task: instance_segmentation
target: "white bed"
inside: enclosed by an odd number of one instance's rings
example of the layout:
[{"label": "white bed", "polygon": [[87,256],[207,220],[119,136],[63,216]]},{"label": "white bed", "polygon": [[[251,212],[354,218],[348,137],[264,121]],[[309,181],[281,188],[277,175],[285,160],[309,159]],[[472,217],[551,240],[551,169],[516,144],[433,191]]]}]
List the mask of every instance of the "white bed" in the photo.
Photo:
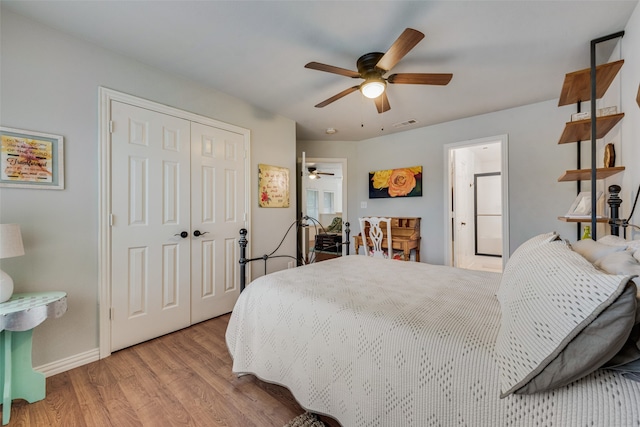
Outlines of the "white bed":
[{"label": "white bed", "polygon": [[[287,387],[303,407],[312,412],[331,416],[345,426],[535,426],[640,426],[640,383],[626,378],[620,373],[601,368],[560,388],[527,395],[505,393],[522,369],[522,363],[504,356],[513,343],[507,337],[514,332],[503,325],[504,317],[497,295],[503,274],[470,271],[421,263],[374,259],[363,256],[349,256],[267,275],[251,283],[240,296],[230,320],[226,338],[233,361],[233,371],[238,374],[252,374],[263,380]],[[526,270],[505,272],[508,279],[520,284],[531,273]],[[508,310],[509,298],[502,295],[503,311]],[[616,279],[622,289],[629,278]],[[531,259],[532,254],[522,253],[520,259]],[[614,290],[604,298],[616,299]],[[524,342],[523,347],[537,344]]]}]

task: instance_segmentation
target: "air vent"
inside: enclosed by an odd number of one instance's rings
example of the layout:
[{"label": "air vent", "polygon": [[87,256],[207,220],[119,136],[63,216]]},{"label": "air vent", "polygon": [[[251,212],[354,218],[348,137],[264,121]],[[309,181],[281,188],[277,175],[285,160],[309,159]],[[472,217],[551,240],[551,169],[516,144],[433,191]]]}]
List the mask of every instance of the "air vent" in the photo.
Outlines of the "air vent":
[{"label": "air vent", "polygon": [[413,125],[417,123],[418,123],[418,121],[414,119],[410,119],[405,121],[393,124],[392,126],[395,128],[398,128]]}]

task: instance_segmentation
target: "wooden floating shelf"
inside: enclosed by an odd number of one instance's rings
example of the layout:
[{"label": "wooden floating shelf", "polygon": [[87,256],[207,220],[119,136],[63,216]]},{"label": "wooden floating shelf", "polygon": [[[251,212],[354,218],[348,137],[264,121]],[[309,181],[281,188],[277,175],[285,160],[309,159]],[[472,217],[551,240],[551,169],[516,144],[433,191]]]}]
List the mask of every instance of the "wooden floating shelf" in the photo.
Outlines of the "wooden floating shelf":
[{"label": "wooden floating shelf", "polygon": [[[558,217],[558,219],[564,222],[576,223],[591,222],[591,218],[580,218],[572,217],[560,216],[562,217]],[[599,217],[597,217],[596,220],[597,223],[607,223],[609,222],[609,218]]]},{"label": "wooden floating shelf", "polygon": [[[578,170],[567,170],[559,179],[558,177],[558,182],[589,180],[591,179],[591,169],[582,169]],[[604,179],[616,174],[625,170],[625,166],[618,166],[620,167],[602,168],[596,168],[596,179]]]},{"label": "wooden floating shelf", "polygon": [[[564,130],[558,142],[560,144],[591,140],[591,118],[577,121],[567,122]],[[612,115],[602,116],[596,118],[596,139],[602,139],[624,116],[624,112]]]},{"label": "wooden floating shelf", "polygon": [[[590,68],[566,74],[561,93],[558,106],[563,106],[579,102],[590,101],[591,97],[590,72]],[[600,99],[605,93],[624,63],[624,59],[613,62],[596,66],[596,98]]]}]

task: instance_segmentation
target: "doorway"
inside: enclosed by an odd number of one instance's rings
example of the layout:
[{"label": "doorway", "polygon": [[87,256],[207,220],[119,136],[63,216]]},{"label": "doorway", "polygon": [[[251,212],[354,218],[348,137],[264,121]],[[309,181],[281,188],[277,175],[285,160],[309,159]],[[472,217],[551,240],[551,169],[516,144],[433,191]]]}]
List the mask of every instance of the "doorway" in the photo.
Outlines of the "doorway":
[{"label": "doorway", "polygon": [[207,118],[102,88],[100,92],[100,178],[100,358],[105,357],[114,351],[231,311],[239,293],[237,266],[239,256],[238,231],[250,225],[249,198],[249,131]]},{"label": "doorway", "polygon": [[306,216],[310,217],[300,229],[299,240],[300,258],[304,263],[337,257],[345,254],[344,246],[337,246],[346,241],[344,222],[348,222],[347,201],[347,159],[341,158],[307,158],[304,152],[300,161],[300,203],[299,207],[302,217]]},{"label": "doorway", "polygon": [[508,164],[507,135],[503,135],[445,145],[445,159],[446,169],[445,188],[447,214],[446,218],[445,259],[447,265],[468,269],[501,272],[509,256],[508,215]]}]

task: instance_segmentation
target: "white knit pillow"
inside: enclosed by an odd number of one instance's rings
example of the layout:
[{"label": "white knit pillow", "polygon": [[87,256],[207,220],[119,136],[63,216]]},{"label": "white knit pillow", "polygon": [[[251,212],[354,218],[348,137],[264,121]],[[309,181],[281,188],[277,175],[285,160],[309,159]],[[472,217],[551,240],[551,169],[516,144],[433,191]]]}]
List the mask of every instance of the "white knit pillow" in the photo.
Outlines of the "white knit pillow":
[{"label": "white knit pillow", "polygon": [[597,269],[583,257],[576,253],[563,241],[558,240],[528,248],[525,255],[510,259],[507,266],[510,273],[502,278],[498,297],[501,307],[501,322],[496,344],[496,353],[500,376],[502,397],[514,392],[526,384],[543,370],[566,346],[576,336],[622,293],[629,277],[605,274]]},{"label": "white knit pillow", "polygon": [[[554,232],[550,232],[535,236],[526,241],[518,247],[510,257],[504,270],[501,283],[509,282],[509,279],[512,274],[513,266],[519,265],[520,260],[528,258],[529,252],[536,248],[547,244],[560,238],[558,234]],[[500,296],[502,292],[502,284],[498,291],[498,296]]]}]

